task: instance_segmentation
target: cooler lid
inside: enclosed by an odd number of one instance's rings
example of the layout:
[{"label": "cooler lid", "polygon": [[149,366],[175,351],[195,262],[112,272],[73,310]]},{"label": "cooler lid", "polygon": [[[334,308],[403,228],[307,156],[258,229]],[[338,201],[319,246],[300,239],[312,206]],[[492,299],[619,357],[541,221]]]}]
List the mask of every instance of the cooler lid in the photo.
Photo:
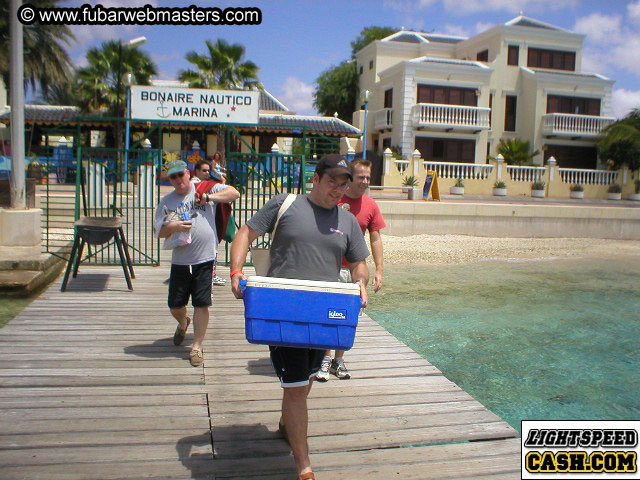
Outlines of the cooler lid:
[{"label": "cooler lid", "polygon": [[330,293],[335,293],[355,295],[360,295],[360,288],[358,284],[351,283],[316,281],[258,276],[249,276],[247,280],[247,287],[276,288],[281,288],[291,290],[299,290]]}]

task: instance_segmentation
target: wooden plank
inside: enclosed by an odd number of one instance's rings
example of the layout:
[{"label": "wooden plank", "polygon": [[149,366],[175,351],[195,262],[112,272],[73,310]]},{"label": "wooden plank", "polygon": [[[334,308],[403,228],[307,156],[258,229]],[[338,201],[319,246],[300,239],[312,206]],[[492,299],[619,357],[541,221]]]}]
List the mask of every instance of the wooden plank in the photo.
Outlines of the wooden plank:
[{"label": "wooden plank", "polygon": [[[233,298],[228,288],[214,289],[215,304],[204,346],[205,366],[193,369],[187,362],[192,330],[180,348],[171,343],[175,323],[166,306],[167,263],[160,268],[138,267],[134,293],[126,290],[119,267],[85,267],[66,293],[59,292],[60,278],[0,332],[0,415],[4,423],[0,437],[0,478],[92,479],[155,478],[271,478],[280,480],[295,476],[289,448],[275,429],[280,415],[282,390],[271,369],[268,347],[245,342],[242,302]],[[405,478],[480,478],[484,476],[507,479],[519,471],[519,441],[514,430],[444,376],[438,369],[365,315],[360,319],[354,347],[345,355],[354,377],[347,381],[332,380],[313,387],[309,401],[309,440],[313,463],[324,480],[365,476],[372,479]],[[79,345],[86,345],[82,363],[77,362]],[[106,279],[101,291],[91,291]]]}]

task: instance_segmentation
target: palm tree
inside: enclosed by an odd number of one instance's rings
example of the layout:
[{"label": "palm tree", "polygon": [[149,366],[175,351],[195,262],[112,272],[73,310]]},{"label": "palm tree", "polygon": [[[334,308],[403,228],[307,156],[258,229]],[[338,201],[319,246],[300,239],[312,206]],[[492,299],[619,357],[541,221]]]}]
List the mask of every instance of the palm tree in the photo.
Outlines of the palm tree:
[{"label": "palm tree", "polygon": [[158,73],[155,65],[148,55],[135,47],[124,47],[117,41],[103,42],[99,48],[95,47],[88,50],[87,55],[88,66],[79,69],[76,73],[76,86],[84,111],[102,111],[116,117],[123,117],[125,106],[122,100],[124,96],[124,86],[119,78],[126,72],[134,73],[137,84],[146,85],[150,84],[150,77]]},{"label": "palm tree", "polygon": [[597,140],[597,144],[600,158],[608,161],[611,169],[618,169],[625,165],[634,171],[640,167],[640,109],[635,109],[624,118],[610,125],[603,130]]},{"label": "palm tree", "polygon": [[[52,85],[68,82],[72,75],[73,66],[69,56],[64,48],[63,43],[69,44],[76,39],[67,25],[43,25],[35,23],[31,25],[23,25],[23,39],[25,86],[30,85],[35,92],[37,85],[45,94]],[[9,85],[9,79],[10,61],[9,57],[10,45],[9,20],[10,16],[9,1],[1,1],[0,6],[0,74],[5,85]],[[52,8],[58,6],[59,0],[29,0],[30,5],[39,8]]]},{"label": "palm tree", "polygon": [[506,163],[512,165],[533,165],[533,158],[540,153],[539,149],[533,152],[530,151],[530,142],[522,140],[519,138],[505,140],[501,138],[496,151],[503,156]]},{"label": "palm tree", "polygon": [[[197,70],[188,69],[179,71],[178,76],[181,81],[186,82],[193,88],[218,89],[242,89],[250,82],[258,88],[262,88],[258,81],[258,66],[250,60],[244,61],[245,49],[241,44],[230,44],[222,39],[218,39],[215,44],[206,39],[205,43],[208,51],[204,55],[193,51],[188,52],[185,57],[187,61],[195,66]],[[224,125],[220,123],[217,134],[217,150],[222,153],[222,158],[225,159],[225,145],[224,140],[226,129]]]}]

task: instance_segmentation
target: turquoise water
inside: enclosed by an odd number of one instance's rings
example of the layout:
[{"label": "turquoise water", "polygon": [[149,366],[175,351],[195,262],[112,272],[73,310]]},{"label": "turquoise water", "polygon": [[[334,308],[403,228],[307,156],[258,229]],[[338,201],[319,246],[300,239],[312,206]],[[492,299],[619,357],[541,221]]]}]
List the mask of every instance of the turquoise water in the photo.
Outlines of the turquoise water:
[{"label": "turquoise water", "polygon": [[450,379],[518,430],[522,419],[600,419],[605,420],[640,419],[640,256],[626,258],[485,262],[462,265],[418,267],[388,267],[385,272],[385,287],[370,298],[369,315],[438,368]]}]

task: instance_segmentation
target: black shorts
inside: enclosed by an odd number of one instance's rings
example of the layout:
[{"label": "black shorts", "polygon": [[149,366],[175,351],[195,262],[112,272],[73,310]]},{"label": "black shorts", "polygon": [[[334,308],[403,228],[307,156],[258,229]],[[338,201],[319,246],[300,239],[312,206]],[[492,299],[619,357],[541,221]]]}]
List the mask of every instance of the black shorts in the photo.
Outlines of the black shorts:
[{"label": "black shorts", "polygon": [[325,354],[325,350],[276,346],[270,346],[270,353],[271,361],[276,373],[280,380],[283,388],[304,386],[309,384],[309,379],[315,376],[319,370]]},{"label": "black shorts", "polygon": [[168,304],[169,308],[174,309],[181,308],[187,305],[190,295],[193,307],[206,307],[211,306],[212,274],[213,266],[213,261],[207,262],[195,265],[180,265],[172,264],[171,267],[168,298]]}]

